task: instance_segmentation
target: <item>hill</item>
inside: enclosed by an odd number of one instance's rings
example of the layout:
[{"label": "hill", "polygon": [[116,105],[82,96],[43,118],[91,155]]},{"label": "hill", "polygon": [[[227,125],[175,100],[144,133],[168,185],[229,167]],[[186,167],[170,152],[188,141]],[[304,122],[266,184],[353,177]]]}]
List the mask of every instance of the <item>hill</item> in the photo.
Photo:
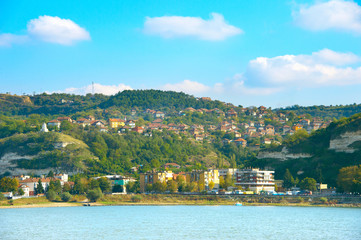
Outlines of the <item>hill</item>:
[{"label": "hill", "polygon": [[168,108],[178,110],[184,109],[190,107],[197,108],[208,108],[206,109],[218,108],[223,109],[225,104],[219,101],[214,101],[199,99],[187,94],[180,92],[169,91],[153,90],[125,90],[111,97],[106,101],[98,105],[102,108],[117,107],[121,107],[126,109],[138,107],[139,108],[145,109],[149,108],[154,109],[159,109]]},{"label": "hill", "polygon": [[40,172],[43,173],[49,170],[73,172],[81,171],[85,171],[89,162],[96,159],[94,155],[89,151],[89,147],[83,142],[65,134],[55,132],[41,133],[30,132],[26,134],[16,134],[10,137],[0,139],[0,175],[7,172],[13,175],[27,173],[27,174]]},{"label": "hill", "polygon": [[336,186],[337,176],[341,168],[361,164],[361,114],[357,114],[349,118],[346,118],[333,122],[327,128],[319,130],[309,136],[305,131],[300,131],[289,137],[281,146],[271,149],[262,151],[258,154],[257,159],[253,164],[262,168],[271,167],[275,169],[277,174],[276,178],[281,179],[287,167],[293,175],[299,178],[309,177],[313,177],[319,182],[326,182],[332,186]]}]

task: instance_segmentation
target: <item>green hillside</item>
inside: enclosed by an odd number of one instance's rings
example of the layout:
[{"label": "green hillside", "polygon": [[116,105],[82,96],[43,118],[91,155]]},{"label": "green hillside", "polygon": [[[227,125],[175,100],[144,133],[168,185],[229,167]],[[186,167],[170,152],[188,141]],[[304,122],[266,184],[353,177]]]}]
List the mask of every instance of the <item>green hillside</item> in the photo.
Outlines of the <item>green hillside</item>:
[{"label": "green hillside", "polygon": [[[361,131],[361,114],[357,114],[349,118],[345,118],[332,123],[325,129],[318,130],[309,136],[304,132],[299,132],[292,136],[281,145],[276,148],[265,150],[259,154],[258,158],[253,164],[262,168],[271,167],[276,170],[276,178],[282,179],[284,173],[287,168],[291,171],[292,175],[296,176],[301,179],[305,177],[314,177],[317,181],[327,183],[332,186],[336,186],[337,176],[341,168],[361,164],[361,141],[357,137],[361,135],[356,131]],[[285,159],[271,157],[267,158],[267,155],[272,156],[270,154],[281,153],[282,149],[287,149],[289,154],[309,154],[310,157],[290,159],[284,160]],[[330,142],[337,140],[350,141],[346,149],[330,149]],[[356,137],[347,139],[340,137],[346,133],[355,133]]]}]

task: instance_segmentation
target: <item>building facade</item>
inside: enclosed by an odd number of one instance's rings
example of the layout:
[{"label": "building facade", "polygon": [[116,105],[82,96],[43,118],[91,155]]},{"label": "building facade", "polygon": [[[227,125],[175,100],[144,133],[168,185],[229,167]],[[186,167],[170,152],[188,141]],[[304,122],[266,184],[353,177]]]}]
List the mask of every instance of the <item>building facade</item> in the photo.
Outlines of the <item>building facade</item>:
[{"label": "building facade", "polygon": [[242,187],[243,189],[252,191],[257,194],[261,192],[262,191],[272,192],[275,190],[274,175],[274,171],[269,171],[254,168],[250,169],[240,169],[236,171],[236,180],[235,184]]}]

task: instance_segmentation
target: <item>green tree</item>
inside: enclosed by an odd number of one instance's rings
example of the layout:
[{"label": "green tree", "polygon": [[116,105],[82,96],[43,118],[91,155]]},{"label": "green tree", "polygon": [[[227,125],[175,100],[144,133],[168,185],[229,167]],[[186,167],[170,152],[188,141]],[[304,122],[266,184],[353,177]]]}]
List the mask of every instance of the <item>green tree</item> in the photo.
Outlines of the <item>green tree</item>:
[{"label": "green tree", "polygon": [[341,168],[338,175],[337,180],[338,191],[343,192],[348,192],[361,193],[361,165],[357,165],[359,166],[353,166]]},{"label": "green tree", "polygon": [[51,169],[47,175],[47,177],[53,178],[54,176],[53,170],[52,172]]},{"label": "green tree", "polygon": [[171,180],[167,182],[167,190],[172,193],[176,192],[178,189],[178,185],[176,181]]},{"label": "green tree", "polygon": [[46,197],[49,201],[53,201],[56,200],[57,196],[58,196],[56,192],[54,190],[50,190],[46,193]]},{"label": "green tree", "polygon": [[51,180],[49,184],[48,190],[53,190],[55,193],[60,194],[62,191],[62,187],[60,181],[61,180],[54,180],[56,181]]},{"label": "green tree", "polygon": [[111,186],[110,181],[105,177],[100,178],[98,179],[100,190],[101,188],[102,192],[111,192]]},{"label": "green tree", "polygon": [[103,195],[101,190],[98,186],[98,188],[89,190],[86,196],[91,202],[95,202],[101,198],[103,197]]},{"label": "green tree", "polygon": [[19,188],[17,192],[19,196],[23,196],[25,193],[23,189],[21,188]]},{"label": "green tree", "polygon": [[68,121],[62,121],[60,126],[60,130],[63,131],[67,131],[73,129],[73,125]]},{"label": "green tree", "polygon": [[229,188],[227,187],[231,187],[234,186],[234,181],[232,175],[229,173],[228,172],[225,179],[224,188],[227,189]]},{"label": "green tree", "polygon": [[73,197],[72,196],[69,192],[63,192],[61,195],[61,197],[62,201],[66,202],[71,201],[69,200]]},{"label": "green tree", "polygon": [[290,169],[286,169],[283,179],[283,187],[287,189],[288,189],[294,186],[295,185],[295,181],[292,175],[289,170]]},{"label": "green tree", "polygon": [[63,187],[62,192],[70,192],[72,189],[69,183],[64,183]]},{"label": "green tree", "polygon": [[306,177],[306,178],[303,179],[300,183],[300,185],[299,183],[301,189],[306,190],[315,191],[316,189],[316,181],[315,179]]},{"label": "green tree", "polygon": [[0,191],[3,192],[16,192],[19,184],[17,179],[16,178],[4,177],[0,180]]},{"label": "green tree", "polygon": [[41,179],[39,179],[37,185],[35,189],[36,194],[40,194],[44,193],[44,187],[43,187]]}]

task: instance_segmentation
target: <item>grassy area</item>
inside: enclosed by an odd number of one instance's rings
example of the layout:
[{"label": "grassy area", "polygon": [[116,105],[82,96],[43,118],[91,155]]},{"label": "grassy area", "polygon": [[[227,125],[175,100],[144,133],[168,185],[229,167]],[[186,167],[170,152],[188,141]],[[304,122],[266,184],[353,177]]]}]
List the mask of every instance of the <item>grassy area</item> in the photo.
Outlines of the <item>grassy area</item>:
[{"label": "grassy area", "polygon": [[[228,196],[206,195],[186,195],[164,194],[131,194],[127,195],[106,195],[95,203],[91,203],[91,205],[103,206],[122,205],[233,205],[237,202],[241,202],[244,206],[312,206],[335,207],[361,207],[361,204],[360,200],[354,201],[348,201],[318,197],[311,198],[306,196],[304,197],[285,197],[281,196],[277,197],[259,196]],[[6,200],[0,201],[0,207],[55,207],[78,206],[82,206],[82,202],[86,201],[86,197],[81,195],[75,195],[71,201],[72,202],[50,202],[45,197],[17,199],[12,201]]]}]

